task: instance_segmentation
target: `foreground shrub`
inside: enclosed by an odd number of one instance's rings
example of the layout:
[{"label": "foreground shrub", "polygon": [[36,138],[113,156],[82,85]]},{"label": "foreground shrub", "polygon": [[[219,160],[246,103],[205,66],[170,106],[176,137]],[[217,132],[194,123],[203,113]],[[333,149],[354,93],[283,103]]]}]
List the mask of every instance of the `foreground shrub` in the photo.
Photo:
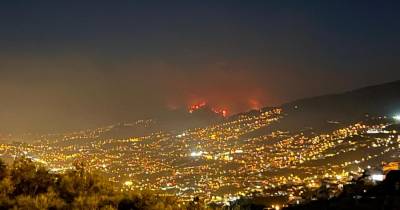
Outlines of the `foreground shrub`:
[{"label": "foreground shrub", "polygon": [[81,165],[76,165],[76,170],[72,170],[62,174],[52,174],[44,167],[34,163],[30,159],[24,158],[19,158],[14,161],[12,165],[8,166],[0,159],[0,210],[4,209],[45,210],[43,209],[58,210],[68,210],[73,209],[90,210],[94,209],[105,210],[170,210],[186,209],[186,206],[181,205],[175,197],[161,197],[152,193],[146,192],[138,192],[122,193],[115,189],[112,184],[99,175],[85,171],[85,167]]}]

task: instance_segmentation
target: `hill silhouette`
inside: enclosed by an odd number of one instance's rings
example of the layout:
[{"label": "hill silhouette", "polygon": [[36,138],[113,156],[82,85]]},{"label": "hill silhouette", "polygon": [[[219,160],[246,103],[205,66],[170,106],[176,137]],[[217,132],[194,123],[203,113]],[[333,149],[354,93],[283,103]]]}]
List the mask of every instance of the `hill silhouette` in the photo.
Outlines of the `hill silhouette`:
[{"label": "hill silhouette", "polygon": [[316,131],[326,131],[334,129],[341,125],[345,125],[363,119],[366,115],[373,116],[391,116],[396,113],[400,113],[400,80],[396,81],[373,86],[370,86],[341,93],[320,96],[302,99],[287,103],[280,106],[283,110],[286,116],[278,122],[266,128],[262,128],[254,132],[258,135],[262,133],[269,133],[275,130],[285,130],[295,132],[303,131],[309,129]]}]

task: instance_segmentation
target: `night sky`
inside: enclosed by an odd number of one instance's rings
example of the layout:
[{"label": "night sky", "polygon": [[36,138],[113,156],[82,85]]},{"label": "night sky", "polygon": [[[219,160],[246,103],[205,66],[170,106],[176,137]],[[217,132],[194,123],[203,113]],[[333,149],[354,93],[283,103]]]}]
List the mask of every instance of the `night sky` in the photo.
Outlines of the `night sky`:
[{"label": "night sky", "polygon": [[168,110],[186,107],[197,102],[206,101],[214,107],[227,109],[231,113],[272,105],[276,105],[299,98],[337,92],[374,84],[400,79],[400,1],[238,1],[43,1],[33,1],[3,0],[0,4],[0,132],[43,132],[67,130],[100,126],[122,121],[127,121],[161,115]]}]

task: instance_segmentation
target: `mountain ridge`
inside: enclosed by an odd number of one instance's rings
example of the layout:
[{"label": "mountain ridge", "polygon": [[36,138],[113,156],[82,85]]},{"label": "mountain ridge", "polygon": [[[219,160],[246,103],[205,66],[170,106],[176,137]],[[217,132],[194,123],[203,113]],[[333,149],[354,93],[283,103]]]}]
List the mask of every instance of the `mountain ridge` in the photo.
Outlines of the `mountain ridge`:
[{"label": "mountain ridge", "polygon": [[339,93],[330,94],[300,99],[280,105],[286,116],[279,122],[267,128],[260,128],[266,132],[273,130],[277,130],[300,131],[306,128],[311,128],[316,131],[330,129],[336,127],[332,122],[340,124],[346,124],[363,119],[366,115],[377,116],[390,116],[400,112],[400,80],[389,82],[376,85],[368,86]]}]

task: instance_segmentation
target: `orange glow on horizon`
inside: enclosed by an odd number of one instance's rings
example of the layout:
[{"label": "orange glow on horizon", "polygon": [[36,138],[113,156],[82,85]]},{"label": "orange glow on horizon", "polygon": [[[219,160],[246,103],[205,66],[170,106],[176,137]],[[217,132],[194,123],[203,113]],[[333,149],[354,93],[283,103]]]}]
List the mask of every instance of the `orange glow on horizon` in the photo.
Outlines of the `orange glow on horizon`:
[{"label": "orange glow on horizon", "polygon": [[215,112],[217,114],[224,116],[222,117],[227,117],[228,115],[228,111],[225,109],[212,109],[214,113]]},{"label": "orange glow on horizon", "polygon": [[265,106],[265,99],[257,94],[253,94],[249,97],[222,97],[224,96],[217,97],[216,95],[211,97],[201,96],[197,94],[192,94],[185,99],[175,98],[174,97],[170,98],[166,101],[166,105],[169,110],[183,109],[190,113],[192,113],[200,109],[206,108],[222,116],[227,117],[233,114],[250,111],[251,110],[258,110]]},{"label": "orange glow on horizon", "polygon": [[195,111],[207,105],[206,102],[203,102],[205,101],[199,103],[191,105],[188,109],[189,113],[193,113],[193,111]]},{"label": "orange glow on horizon", "polygon": [[263,107],[262,106],[262,105],[259,100],[255,99],[249,99],[248,102],[250,108],[253,109],[257,110]]},{"label": "orange glow on horizon", "polygon": [[[188,111],[189,113],[193,113],[193,112],[209,105],[204,101],[202,101],[202,102],[191,105],[188,107]],[[226,117],[228,116],[228,112],[227,109],[223,108],[210,107],[213,112],[224,117]]]}]

